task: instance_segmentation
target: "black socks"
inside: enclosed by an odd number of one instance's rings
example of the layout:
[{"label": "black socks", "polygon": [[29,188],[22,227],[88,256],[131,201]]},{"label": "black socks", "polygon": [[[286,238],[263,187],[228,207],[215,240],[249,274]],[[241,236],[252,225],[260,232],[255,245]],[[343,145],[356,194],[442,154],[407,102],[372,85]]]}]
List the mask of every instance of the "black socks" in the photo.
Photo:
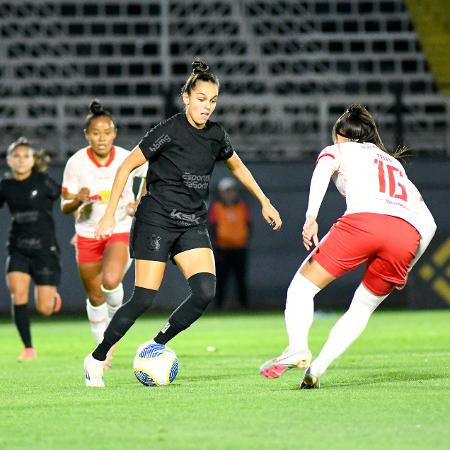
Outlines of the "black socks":
[{"label": "black socks", "polygon": [[30,328],[30,321],[27,308],[28,304],[18,305],[13,304],[13,315],[15,323],[22,341],[25,347],[32,347],[31,333]]},{"label": "black socks", "polygon": [[165,345],[170,340],[182,331],[194,323],[203,313],[209,304],[215,297],[216,275],[209,273],[203,272],[194,275],[187,280],[191,289],[191,293],[179,307],[173,312],[165,326],[161,330],[154,339],[156,343]]},{"label": "black socks", "polygon": [[132,296],[125,304],[123,304],[115,314],[105,332],[103,341],[99,344],[92,354],[94,358],[100,361],[104,361],[110,348],[124,336],[128,330],[134,323],[146,310],[150,308],[158,291],[157,291],[136,286]]}]

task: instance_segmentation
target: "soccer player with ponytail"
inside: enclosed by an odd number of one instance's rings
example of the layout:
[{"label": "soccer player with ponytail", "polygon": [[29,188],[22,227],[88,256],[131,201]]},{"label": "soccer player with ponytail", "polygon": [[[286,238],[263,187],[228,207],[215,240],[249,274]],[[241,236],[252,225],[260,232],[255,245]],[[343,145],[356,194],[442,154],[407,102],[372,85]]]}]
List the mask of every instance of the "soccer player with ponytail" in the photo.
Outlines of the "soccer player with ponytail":
[{"label": "soccer player with ponytail", "polygon": [[[318,156],[310,187],[309,201],[302,233],[304,246],[308,250],[315,247],[293,278],[287,292],[285,316],[289,345],[282,355],[263,364],[260,369],[261,375],[268,378],[277,378],[290,368],[306,368],[300,387],[304,389],[318,388],[320,379],[330,364],[344,352],[364,330],[371,315],[381,302],[395,289],[401,289],[406,283],[408,273],[426,249],[436,230],[436,226],[432,216],[416,187],[408,178],[402,165],[396,158],[402,151],[390,154],[382,143],[375,121],[364,106],[353,104],[341,115],[334,126],[332,134],[334,145],[325,148]],[[318,356],[313,361],[308,342],[308,336],[314,313],[314,296],[335,279],[356,268],[362,264],[366,265],[362,281],[356,290],[348,310],[333,327],[327,341]],[[338,190],[346,199],[347,209],[319,243],[317,216],[331,177]]]},{"label": "soccer player with ponytail", "polygon": [[[116,223],[109,236],[99,241],[95,236],[95,229],[106,208],[117,169],[131,152],[114,144],[117,131],[112,115],[106,110],[98,100],[93,100],[89,106],[89,111],[85,121],[84,135],[89,145],[75,152],[67,161],[63,177],[61,208],[64,214],[74,214],[76,235],[73,240],[75,247],[79,273],[87,294],[86,309],[93,337],[97,343],[102,341],[104,332],[110,320],[122,304],[124,295],[122,281],[130,263],[128,243],[132,217],[138,202],[133,191],[133,177],[145,177],[145,166],[133,172],[123,190],[115,216]],[[109,353],[105,363],[106,368],[111,366],[112,352]]]},{"label": "soccer player with ponytail", "polygon": [[117,173],[107,208],[97,228],[96,235],[101,239],[109,236],[115,224],[114,215],[117,205],[130,172],[148,161],[147,194],[142,198],[136,213],[131,236],[131,253],[135,260],[135,289],[130,299],[119,309],[105,332],[103,341],[84,360],[86,386],[103,387],[103,363],[110,348],[121,339],[134,322],[152,305],[162,282],[168,258],[172,259],[178,266],[190,287],[190,294],[171,315],[166,323],[154,338],[156,344],[163,345],[195,322],[203,313],[214,297],[216,282],[214,258],[207,229],[207,202],[211,174],[217,161],[224,161],[231,172],[260,202],[264,219],[277,231],[281,226],[280,216],[256,182],[250,172],[235,152],[227,134],[220,124],[209,120],[216,107],[219,91],[219,81],[204,62],[197,60],[192,63],[193,70],[182,90],[182,99],[186,110],[169,118],[150,130],[122,164]]},{"label": "soccer player with ponytail", "polygon": [[61,269],[59,259],[59,250],[55,235],[55,228],[52,213],[53,204],[60,196],[60,185],[45,173],[50,157],[42,150],[35,150],[26,138],[21,137],[7,148],[7,162],[12,172],[0,180],[0,207],[6,203],[11,213],[12,219],[7,246],[8,254],[6,265],[6,280],[11,296],[13,317],[24,347],[18,358],[19,361],[30,361],[36,359],[37,354],[32,342],[30,321],[28,309],[30,284],[33,280],[35,285],[34,296],[37,310],[44,316],[49,316],[61,310],[61,298],[56,290],[61,278]]}]

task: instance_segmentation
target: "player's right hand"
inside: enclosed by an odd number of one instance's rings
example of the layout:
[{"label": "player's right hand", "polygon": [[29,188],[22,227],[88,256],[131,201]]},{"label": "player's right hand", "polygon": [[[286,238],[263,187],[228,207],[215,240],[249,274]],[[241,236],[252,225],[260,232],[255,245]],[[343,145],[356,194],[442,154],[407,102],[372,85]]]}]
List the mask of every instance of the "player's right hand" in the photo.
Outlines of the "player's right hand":
[{"label": "player's right hand", "polygon": [[318,232],[318,226],[317,222],[314,217],[308,216],[303,227],[302,238],[303,236],[303,243],[305,247],[309,252],[313,244],[317,247],[319,245]]},{"label": "player's right hand", "polygon": [[103,216],[100,220],[96,227],[95,232],[95,238],[99,240],[104,239],[110,236],[111,236],[112,233],[115,226],[115,221],[114,217]]},{"label": "player's right hand", "polygon": [[82,187],[78,193],[76,197],[77,200],[83,203],[89,202],[90,200],[90,192],[89,188],[85,187]]}]

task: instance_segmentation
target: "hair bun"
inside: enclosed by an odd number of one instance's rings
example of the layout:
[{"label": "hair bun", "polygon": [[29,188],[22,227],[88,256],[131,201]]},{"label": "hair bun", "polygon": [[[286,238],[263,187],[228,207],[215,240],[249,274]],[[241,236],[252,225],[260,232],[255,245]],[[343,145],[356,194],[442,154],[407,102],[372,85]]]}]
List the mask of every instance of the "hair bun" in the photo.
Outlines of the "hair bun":
[{"label": "hair bun", "polygon": [[199,59],[198,59],[193,62],[192,63],[193,73],[196,74],[205,73],[209,71],[209,66],[203,61]]},{"label": "hair bun", "polygon": [[357,115],[361,115],[361,113],[367,112],[367,111],[366,107],[360,104],[353,104],[348,107],[346,112],[350,114]]},{"label": "hair bun", "polygon": [[89,109],[92,114],[97,115],[102,114],[104,111],[103,107],[100,102],[96,99],[95,99],[93,100],[92,100],[89,106]]}]

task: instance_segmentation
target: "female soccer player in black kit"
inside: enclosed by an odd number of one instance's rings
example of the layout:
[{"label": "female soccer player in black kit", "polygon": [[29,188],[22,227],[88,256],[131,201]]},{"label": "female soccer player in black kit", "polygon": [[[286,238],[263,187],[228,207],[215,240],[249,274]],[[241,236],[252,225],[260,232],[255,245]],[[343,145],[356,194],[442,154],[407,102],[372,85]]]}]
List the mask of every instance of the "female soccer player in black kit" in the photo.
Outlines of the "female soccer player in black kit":
[{"label": "female soccer player in black kit", "polygon": [[84,361],[86,386],[103,387],[103,363],[108,351],[152,304],[161,284],[169,256],[178,265],[190,287],[190,294],[172,314],[168,321],[154,339],[155,343],[163,345],[198,319],[214,297],[216,283],[214,258],[207,229],[207,203],[211,173],[217,161],[225,161],[230,171],[261,203],[263,217],[275,230],[279,230],[282,224],[279,214],[262,191],[247,168],[234,151],[227,134],[219,124],[208,120],[215,109],[219,91],[219,82],[204,62],[194,60],[192,73],[182,89],[182,98],[186,112],[177,114],[151,129],[121,165],[116,175],[107,209],[96,230],[97,238],[103,238],[109,235],[114,226],[114,214],[123,189],[131,171],[148,161],[147,194],[140,200],[130,238],[131,255],[135,260],[135,288],[132,297],[118,310],[104,334],[104,339]]},{"label": "female soccer player in black kit", "polygon": [[61,187],[44,172],[47,161],[36,153],[25,138],[20,138],[9,146],[7,153],[7,162],[13,174],[0,180],[0,208],[6,202],[12,215],[12,219],[7,248],[8,256],[6,267],[6,280],[12,298],[14,320],[25,348],[18,357],[19,361],[35,360],[36,352],[32,344],[29,315],[27,309],[31,281],[35,282],[35,299],[37,310],[46,317],[61,310],[61,299],[56,289],[60,281],[61,272],[58,245],[55,238],[55,229],[52,214],[53,202],[59,199]]}]

